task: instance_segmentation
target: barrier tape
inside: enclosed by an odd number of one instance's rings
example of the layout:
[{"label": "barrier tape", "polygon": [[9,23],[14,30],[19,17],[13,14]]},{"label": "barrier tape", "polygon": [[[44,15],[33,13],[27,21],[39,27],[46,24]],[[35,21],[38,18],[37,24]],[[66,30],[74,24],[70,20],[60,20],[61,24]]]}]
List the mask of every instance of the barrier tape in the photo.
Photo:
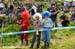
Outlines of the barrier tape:
[{"label": "barrier tape", "polygon": [[[0,34],[0,37],[7,35],[12,35],[17,34],[28,33],[36,32],[36,30],[29,30],[27,31],[15,32],[4,33]],[[71,26],[69,27],[58,27],[50,29],[52,30],[58,30],[67,29],[71,29],[75,28],[75,26]],[[43,29],[45,30],[41,29],[38,31],[47,31],[49,29]]]}]

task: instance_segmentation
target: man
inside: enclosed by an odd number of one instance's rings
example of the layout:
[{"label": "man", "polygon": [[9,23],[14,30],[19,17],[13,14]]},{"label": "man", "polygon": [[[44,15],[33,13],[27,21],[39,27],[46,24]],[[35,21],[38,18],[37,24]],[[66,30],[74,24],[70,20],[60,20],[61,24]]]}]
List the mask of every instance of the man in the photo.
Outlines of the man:
[{"label": "man", "polygon": [[1,1],[0,4],[0,13],[4,7],[4,5]]},{"label": "man", "polygon": [[53,26],[57,27],[57,11],[54,9],[52,9],[51,12],[51,17],[50,17],[54,23],[55,25]]},{"label": "man", "polygon": [[30,8],[31,14],[32,15],[33,15],[37,12],[37,8],[34,4],[33,2],[31,9]]}]

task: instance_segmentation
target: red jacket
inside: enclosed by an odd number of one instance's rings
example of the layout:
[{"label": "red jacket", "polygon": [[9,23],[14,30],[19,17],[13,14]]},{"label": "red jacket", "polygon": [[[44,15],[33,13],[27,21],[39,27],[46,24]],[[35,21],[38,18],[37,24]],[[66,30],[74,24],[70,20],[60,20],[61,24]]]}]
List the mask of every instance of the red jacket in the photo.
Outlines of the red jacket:
[{"label": "red jacket", "polygon": [[21,27],[24,28],[28,28],[30,25],[30,21],[28,20],[21,20],[20,23]]}]

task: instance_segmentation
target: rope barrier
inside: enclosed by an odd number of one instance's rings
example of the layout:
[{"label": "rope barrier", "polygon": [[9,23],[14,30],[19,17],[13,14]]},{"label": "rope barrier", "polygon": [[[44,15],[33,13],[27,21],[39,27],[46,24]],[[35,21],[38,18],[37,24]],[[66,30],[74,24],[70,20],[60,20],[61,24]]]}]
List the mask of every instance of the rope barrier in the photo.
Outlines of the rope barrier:
[{"label": "rope barrier", "polygon": [[[0,34],[0,37],[7,35],[12,35],[17,34],[28,33],[36,32],[36,30],[29,30],[27,31],[15,32],[3,33]],[[75,26],[71,26],[69,27],[56,27],[51,29],[52,30],[58,30],[67,29],[71,29],[75,28]],[[48,29],[41,29],[38,31],[47,31]],[[49,30],[50,30],[50,29],[49,29]]]}]

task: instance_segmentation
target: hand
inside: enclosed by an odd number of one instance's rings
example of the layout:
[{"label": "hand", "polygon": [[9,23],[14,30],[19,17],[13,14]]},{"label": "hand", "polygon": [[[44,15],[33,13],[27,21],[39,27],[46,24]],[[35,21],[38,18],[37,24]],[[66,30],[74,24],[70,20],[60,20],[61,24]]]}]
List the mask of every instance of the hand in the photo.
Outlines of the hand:
[{"label": "hand", "polygon": [[15,16],[14,15],[12,19],[14,20],[12,21],[17,21],[17,17]]}]

